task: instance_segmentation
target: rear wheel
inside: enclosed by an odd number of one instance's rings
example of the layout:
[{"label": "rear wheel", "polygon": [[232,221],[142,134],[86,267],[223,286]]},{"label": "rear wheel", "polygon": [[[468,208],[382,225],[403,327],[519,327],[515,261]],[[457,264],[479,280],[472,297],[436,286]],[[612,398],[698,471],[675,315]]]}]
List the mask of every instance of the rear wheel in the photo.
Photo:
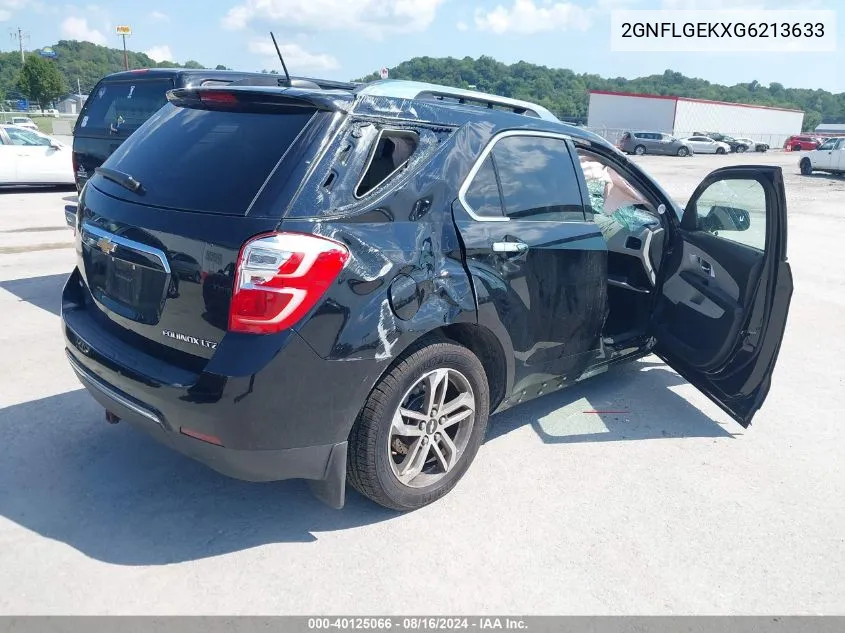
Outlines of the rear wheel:
[{"label": "rear wheel", "polygon": [[800,165],[800,170],[802,175],[811,175],[813,172],[811,161],[807,158],[803,158],[800,162],[799,167]]},{"label": "rear wheel", "polygon": [[677,151],[677,155],[680,157],[685,157],[689,155],[689,150],[685,147],[680,147]]},{"label": "rear wheel", "polygon": [[736,148],[736,152],[739,153],[743,153],[748,149],[747,146],[743,145],[738,145]]},{"label": "rear wheel", "polygon": [[388,508],[404,511],[413,510],[433,502],[445,495],[454,487],[470,466],[485,435],[489,412],[489,389],[483,366],[476,356],[466,348],[449,342],[437,342],[425,346],[409,354],[382,378],[371,393],[350,434],[347,473],[350,484],[363,495]]},{"label": "rear wheel", "polygon": [[634,149],[634,153],[637,155],[643,155],[647,152],[645,146],[641,145],[637,145]]}]

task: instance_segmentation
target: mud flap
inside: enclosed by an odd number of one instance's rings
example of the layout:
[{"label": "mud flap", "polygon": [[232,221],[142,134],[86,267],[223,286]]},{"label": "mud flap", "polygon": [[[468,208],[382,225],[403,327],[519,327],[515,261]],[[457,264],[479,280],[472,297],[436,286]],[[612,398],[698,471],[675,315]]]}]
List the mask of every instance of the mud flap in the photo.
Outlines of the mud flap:
[{"label": "mud flap", "polygon": [[313,494],[319,499],[334,509],[339,509],[343,508],[345,500],[346,466],[348,445],[346,441],[334,445],[331,451],[326,468],[325,475],[322,480],[309,480],[309,486]]}]

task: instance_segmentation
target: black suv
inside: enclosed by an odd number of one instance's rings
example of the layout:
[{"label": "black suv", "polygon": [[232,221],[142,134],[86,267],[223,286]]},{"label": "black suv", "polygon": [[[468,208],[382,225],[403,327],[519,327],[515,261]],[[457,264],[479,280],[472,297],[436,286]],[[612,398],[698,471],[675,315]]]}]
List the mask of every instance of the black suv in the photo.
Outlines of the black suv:
[{"label": "black suv", "polygon": [[83,188],[74,224],[78,262],[63,291],[62,316],[68,361],[112,423],[124,418],[170,446],[230,476],[255,481],[305,478],[324,501],[342,507],[346,482],[380,504],[403,511],[420,507],[446,494],[466,472],[482,443],[489,415],[566,386],[653,351],[745,427],[766,398],[786,321],[793,283],[786,257],[786,207],[781,168],[742,166],[719,169],[704,179],[683,212],[653,180],[606,141],[584,130],[565,125],[533,104],[439,86],[387,80],[348,90],[247,87],[174,89],[165,105],[118,148]]}]

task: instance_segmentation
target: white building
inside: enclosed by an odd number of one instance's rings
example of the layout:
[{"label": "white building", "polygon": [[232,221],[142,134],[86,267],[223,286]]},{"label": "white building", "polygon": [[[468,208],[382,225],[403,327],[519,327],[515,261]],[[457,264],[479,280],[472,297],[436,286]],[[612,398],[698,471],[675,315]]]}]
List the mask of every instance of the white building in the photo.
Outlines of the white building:
[{"label": "white building", "polygon": [[591,91],[590,96],[587,127],[615,143],[624,131],[650,131],[667,133],[681,138],[699,133],[716,132],[736,137],[748,137],[775,147],[781,146],[787,137],[801,132],[804,113],[798,110],[670,96],[603,91]]},{"label": "white building", "polygon": [[77,94],[73,94],[57,103],[57,108],[60,113],[67,114],[78,114],[88,97],[88,95]]}]

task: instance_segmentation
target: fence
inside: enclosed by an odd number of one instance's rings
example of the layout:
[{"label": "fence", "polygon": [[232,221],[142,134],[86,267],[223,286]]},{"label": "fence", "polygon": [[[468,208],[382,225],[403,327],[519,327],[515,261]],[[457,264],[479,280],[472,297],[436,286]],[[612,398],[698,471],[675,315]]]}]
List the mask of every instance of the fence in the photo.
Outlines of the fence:
[{"label": "fence", "polygon": [[[756,142],[768,144],[771,149],[781,149],[785,141],[790,135],[780,133],[764,134],[740,132],[741,131],[724,131],[723,134],[737,138],[750,138]],[[630,129],[614,128],[585,127],[585,129],[598,135],[614,145],[618,145],[624,132]],[[682,131],[677,132],[672,130],[659,129],[657,130],[648,130],[651,132],[657,132],[671,135],[677,138],[685,138],[691,136],[696,135],[696,132],[705,132],[704,130]]]}]

